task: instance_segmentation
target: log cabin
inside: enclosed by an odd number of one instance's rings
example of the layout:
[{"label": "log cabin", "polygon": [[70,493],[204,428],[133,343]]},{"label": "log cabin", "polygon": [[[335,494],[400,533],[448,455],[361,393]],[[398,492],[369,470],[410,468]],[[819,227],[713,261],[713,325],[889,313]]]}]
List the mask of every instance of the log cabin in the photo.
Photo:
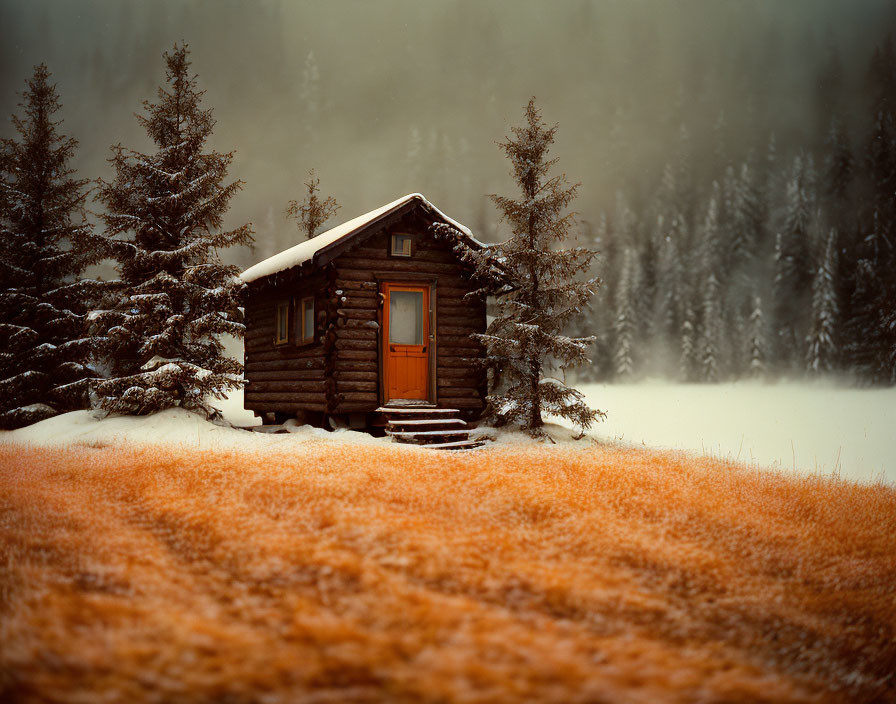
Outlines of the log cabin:
[{"label": "log cabin", "polygon": [[[247,269],[240,276],[247,285],[245,308],[245,407],[268,423],[282,423],[289,418],[324,427],[371,427],[385,424],[383,408],[409,407],[448,408],[466,422],[476,420],[485,406],[486,380],[479,361],[485,355],[482,346],[470,335],[486,331],[486,302],[484,296],[468,295],[482,286],[474,280],[474,267],[460,258],[464,247],[479,249],[483,246],[466,227],[447,217],[420,194],[410,194],[303,242]],[[452,237],[432,234],[433,223],[451,224]]]}]

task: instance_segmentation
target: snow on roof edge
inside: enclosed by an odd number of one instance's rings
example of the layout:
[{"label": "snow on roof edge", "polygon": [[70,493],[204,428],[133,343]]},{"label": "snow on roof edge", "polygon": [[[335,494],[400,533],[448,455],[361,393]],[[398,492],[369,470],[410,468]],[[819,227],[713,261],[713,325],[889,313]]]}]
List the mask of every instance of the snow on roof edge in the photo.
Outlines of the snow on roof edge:
[{"label": "snow on roof edge", "polygon": [[455,227],[479,246],[486,246],[475,238],[467,227],[447,216],[419,193],[412,193],[339,225],[268,258],[246,269],[239,277],[247,283],[281,272],[309,261],[320,251],[357,231],[366,225],[417,198],[446,222]]}]

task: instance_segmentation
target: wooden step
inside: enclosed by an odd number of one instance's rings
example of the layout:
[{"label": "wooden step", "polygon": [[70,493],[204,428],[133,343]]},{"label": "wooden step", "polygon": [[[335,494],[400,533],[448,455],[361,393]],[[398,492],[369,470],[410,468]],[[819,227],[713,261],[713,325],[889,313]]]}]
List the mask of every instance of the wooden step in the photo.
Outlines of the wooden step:
[{"label": "wooden step", "polygon": [[386,407],[425,407],[434,408],[436,405],[428,401],[417,399],[392,399],[385,404]]},{"label": "wooden step", "polygon": [[411,438],[439,436],[469,436],[470,429],[460,430],[434,430],[412,431],[395,431],[387,429],[386,434],[393,437],[404,438]]},{"label": "wooden step", "polygon": [[387,422],[389,426],[397,425],[404,426],[417,426],[440,425],[452,424],[455,425],[466,425],[465,421],[459,418],[446,418],[442,419],[436,418],[415,418],[411,419],[391,419]]},{"label": "wooden step", "polygon": [[375,412],[391,415],[415,415],[439,413],[443,413],[456,414],[460,412],[459,409],[448,408],[428,407],[424,408],[418,407],[389,407],[388,405],[377,408]]}]

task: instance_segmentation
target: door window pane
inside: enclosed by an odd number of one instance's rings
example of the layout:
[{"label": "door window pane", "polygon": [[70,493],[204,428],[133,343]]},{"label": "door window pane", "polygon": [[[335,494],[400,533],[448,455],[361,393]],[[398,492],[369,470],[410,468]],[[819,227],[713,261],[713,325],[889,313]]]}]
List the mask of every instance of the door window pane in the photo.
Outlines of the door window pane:
[{"label": "door window pane", "polygon": [[417,291],[390,291],[389,327],[389,341],[394,344],[423,345],[423,292]]}]

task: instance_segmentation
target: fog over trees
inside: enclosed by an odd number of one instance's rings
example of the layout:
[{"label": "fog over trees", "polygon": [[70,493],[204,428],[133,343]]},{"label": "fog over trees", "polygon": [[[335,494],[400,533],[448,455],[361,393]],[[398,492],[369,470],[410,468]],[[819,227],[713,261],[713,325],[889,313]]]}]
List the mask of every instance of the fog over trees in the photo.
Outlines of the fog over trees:
[{"label": "fog over trees", "polygon": [[237,150],[230,172],[247,184],[226,215],[232,226],[252,220],[256,234],[255,248],[221,254],[242,267],[296,243],[300,235],[285,214],[286,203],[300,195],[309,169],[314,168],[323,193],[337,198],[343,220],[416,190],[490,242],[509,236],[487,194],[511,192],[511,178],[497,144],[534,94],[548,124],[560,123],[554,153],[578,190],[579,241],[602,251],[594,269],[605,281],[579,334],[597,334],[592,377],[623,380],[657,373],[693,381],[850,371],[874,383],[896,381],[896,288],[891,281],[894,261],[896,142],[893,45],[885,39],[896,26],[896,8],[889,1],[697,2],[377,2],[298,3],[284,2],[14,2],[0,2],[0,113],[13,113],[23,81],[40,61],[48,63],[64,108],[65,128],[81,145],[72,162],[81,178],[110,178],[110,145],[148,146],[132,116],[163,78],[158,57],[176,41],[186,40],[218,123],[210,146]]}]

